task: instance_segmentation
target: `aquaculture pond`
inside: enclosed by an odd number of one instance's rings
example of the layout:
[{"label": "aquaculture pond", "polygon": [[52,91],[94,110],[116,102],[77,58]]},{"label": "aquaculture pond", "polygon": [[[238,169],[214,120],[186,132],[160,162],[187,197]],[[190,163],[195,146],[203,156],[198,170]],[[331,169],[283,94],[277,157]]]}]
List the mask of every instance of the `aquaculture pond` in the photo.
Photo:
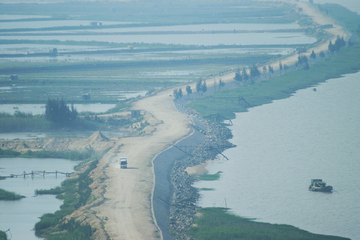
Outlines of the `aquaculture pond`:
[{"label": "aquaculture pond", "polygon": [[[34,227],[44,213],[52,213],[58,210],[63,201],[56,199],[54,195],[35,195],[35,189],[50,189],[61,185],[61,182],[65,180],[66,176],[62,174],[47,174],[44,176],[40,175],[12,178],[8,178],[4,180],[0,180],[0,188],[22,195],[26,197],[20,200],[12,201],[0,201],[0,210],[1,214],[0,221],[1,230],[10,230],[13,239],[23,239],[34,240],[39,239],[35,236]],[[72,169],[80,162],[61,159],[15,158],[0,158],[0,176],[7,176],[11,174],[21,174],[24,172],[29,173],[32,171],[39,171],[54,172],[56,171],[68,173],[75,171]]]}]

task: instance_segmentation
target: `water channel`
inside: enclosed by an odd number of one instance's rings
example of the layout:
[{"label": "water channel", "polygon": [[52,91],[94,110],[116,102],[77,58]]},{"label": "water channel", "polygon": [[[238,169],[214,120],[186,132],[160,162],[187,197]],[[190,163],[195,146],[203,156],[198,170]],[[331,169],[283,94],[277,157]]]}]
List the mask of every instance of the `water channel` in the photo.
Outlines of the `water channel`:
[{"label": "water channel", "polygon": [[[250,109],[244,113],[238,113],[231,129],[234,136],[230,141],[238,146],[223,153],[231,160],[220,158],[210,163],[207,167],[210,173],[223,172],[219,181],[199,181],[194,186],[199,188],[214,188],[214,191],[201,191],[201,198],[198,204],[203,207],[225,207],[225,201],[233,213],[242,216],[254,218],[262,222],[289,224],[314,233],[347,237],[355,240],[360,239],[360,198],[360,175],[360,146],[360,126],[358,122],[360,115],[360,96],[357,91],[360,87],[360,72],[353,74],[349,74],[337,79],[331,79],[315,87],[316,91],[312,88],[297,91],[292,97]],[[308,187],[312,178],[321,178],[330,185],[334,186],[334,193],[309,192]]]}]

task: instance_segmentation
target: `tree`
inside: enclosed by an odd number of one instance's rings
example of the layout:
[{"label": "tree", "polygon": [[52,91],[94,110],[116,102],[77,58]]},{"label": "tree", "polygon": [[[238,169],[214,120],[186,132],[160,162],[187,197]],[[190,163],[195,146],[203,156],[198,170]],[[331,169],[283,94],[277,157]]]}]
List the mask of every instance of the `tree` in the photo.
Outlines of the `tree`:
[{"label": "tree", "polygon": [[330,41],[328,46],[328,50],[332,53],[336,50],[335,49],[331,41]]},{"label": "tree", "polygon": [[178,98],[182,98],[183,95],[182,90],[183,89],[179,88],[178,93]]},{"label": "tree", "polygon": [[325,54],[322,50],[319,54],[320,57],[323,58],[325,57]]},{"label": "tree", "polygon": [[289,66],[285,64],[283,64],[284,68],[285,71],[289,69]]},{"label": "tree", "polygon": [[310,56],[311,58],[316,59],[316,55],[314,51],[315,50],[313,50]]},{"label": "tree", "polygon": [[178,99],[182,97],[183,96],[182,89],[180,88],[178,89],[174,89],[173,94],[175,97],[175,99]]},{"label": "tree", "polygon": [[57,56],[58,52],[57,48],[52,48],[54,49],[49,50],[49,54],[53,56]]},{"label": "tree", "polygon": [[71,124],[76,118],[78,114],[77,110],[74,107],[72,103],[71,105],[71,109],[69,109],[69,108],[63,99],[59,100],[60,99],[48,99],[45,108],[45,118],[58,126],[67,126]]},{"label": "tree", "polygon": [[310,67],[308,63],[305,63],[304,67],[303,68],[304,70],[308,70]]},{"label": "tree", "polygon": [[206,82],[205,80],[201,86],[201,91],[205,93],[207,91],[207,87]]},{"label": "tree", "polygon": [[219,89],[222,89],[220,88],[226,85],[224,84],[226,83],[222,82],[221,78],[219,81]]},{"label": "tree", "polygon": [[186,86],[186,90],[188,97],[191,93],[192,95],[192,90],[190,86],[188,86],[190,85]]},{"label": "tree", "polygon": [[300,65],[304,64],[308,62],[308,58],[304,55],[299,55],[298,58],[298,64]]},{"label": "tree", "polygon": [[274,73],[273,67],[270,65],[268,67],[270,73]]},{"label": "tree", "polygon": [[264,67],[263,65],[263,72],[264,74],[267,70],[266,64]]},{"label": "tree", "polygon": [[178,89],[174,89],[173,92],[173,96],[174,94],[175,99],[178,99]]},{"label": "tree", "polygon": [[282,71],[283,67],[282,63],[283,62],[279,61],[279,70]]},{"label": "tree", "polygon": [[234,80],[238,82],[241,82],[243,78],[241,74],[239,73],[241,72],[239,72],[235,73],[235,75]]},{"label": "tree", "polygon": [[247,73],[245,68],[244,67],[242,72],[243,74],[242,73],[243,77],[242,77],[244,81],[247,81],[249,79],[249,75]]},{"label": "tree", "polygon": [[256,78],[260,76],[260,72],[256,66],[255,65],[254,63],[250,70],[250,78],[252,79]]},{"label": "tree", "polygon": [[[332,50],[336,52],[339,52],[341,48],[345,46],[346,44],[346,43],[343,37],[341,39],[338,35],[334,45],[331,46]],[[330,45],[331,42],[331,40],[329,44]],[[330,50],[330,46],[329,47],[329,51]]]},{"label": "tree", "polygon": [[196,90],[199,94],[200,93],[202,84],[202,82],[200,78],[199,80],[196,84]]}]

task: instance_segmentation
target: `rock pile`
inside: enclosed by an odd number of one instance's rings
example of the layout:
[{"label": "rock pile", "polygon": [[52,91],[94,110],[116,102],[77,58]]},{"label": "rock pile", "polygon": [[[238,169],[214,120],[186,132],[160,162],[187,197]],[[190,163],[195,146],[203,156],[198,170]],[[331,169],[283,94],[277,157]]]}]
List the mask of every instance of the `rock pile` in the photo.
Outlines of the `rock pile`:
[{"label": "rock pile", "polygon": [[232,138],[231,131],[219,124],[202,119],[194,110],[186,109],[187,113],[191,116],[198,119],[201,122],[202,126],[195,126],[194,129],[199,130],[206,136],[202,145],[194,150],[190,157],[185,160],[181,160],[175,161],[171,177],[174,189],[173,200],[170,210],[170,225],[172,232],[176,235],[176,239],[190,239],[189,230],[192,225],[198,208],[196,205],[199,195],[198,190],[192,186],[197,177],[189,174],[184,170],[188,167],[192,167],[200,164],[210,159],[215,159],[218,154],[228,148],[234,147],[235,146],[226,140]]}]

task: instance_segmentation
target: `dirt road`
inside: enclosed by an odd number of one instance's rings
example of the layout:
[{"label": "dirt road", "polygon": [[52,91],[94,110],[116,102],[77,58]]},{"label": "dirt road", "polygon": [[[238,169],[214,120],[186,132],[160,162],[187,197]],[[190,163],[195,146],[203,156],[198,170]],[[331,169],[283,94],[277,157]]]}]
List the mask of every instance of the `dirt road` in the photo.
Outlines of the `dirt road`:
[{"label": "dirt road", "polygon": [[[153,125],[148,126],[148,132],[154,130],[151,134],[143,136],[126,138],[119,140],[118,144],[123,144],[120,148],[107,154],[101,161],[101,166],[106,172],[108,179],[105,181],[107,186],[105,197],[107,200],[101,205],[93,209],[100,218],[106,218],[105,224],[105,228],[111,239],[157,239],[160,235],[152,216],[151,201],[151,197],[154,181],[152,161],[157,154],[167,149],[174,143],[190,133],[192,129],[187,126],[193,122],[185,115],[177,111],[174,107],[171,95],[173,90],[168,90],[159,93],[152,97],[146,98],[135,103],[133,109],[144,110],[149,114],[154,116],[147,121]],[[120,155],[128,158],[128,169],[120,169],[119,162]]]}]

